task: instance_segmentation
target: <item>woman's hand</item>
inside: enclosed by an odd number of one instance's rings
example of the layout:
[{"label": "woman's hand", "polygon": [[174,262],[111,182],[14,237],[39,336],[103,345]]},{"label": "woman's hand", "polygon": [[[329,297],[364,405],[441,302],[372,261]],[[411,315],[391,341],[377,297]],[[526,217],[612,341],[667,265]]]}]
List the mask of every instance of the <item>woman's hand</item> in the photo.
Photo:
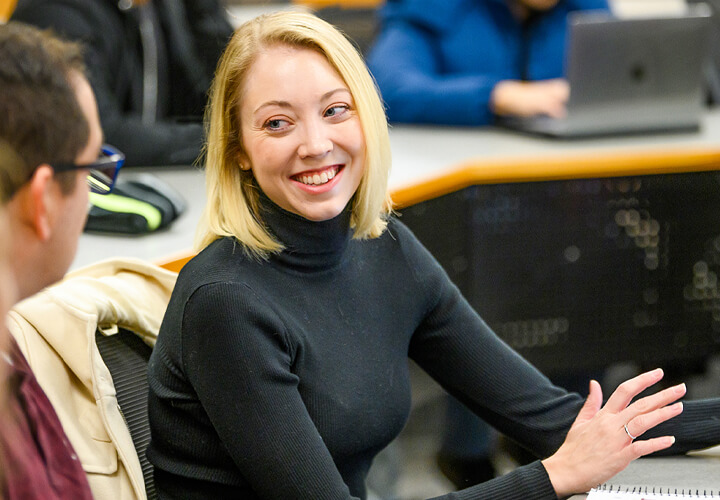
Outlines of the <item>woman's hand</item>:
[{"label": "woman's hand", "polygon": [[682,412],[682,402],[671,404],[686,393],[685,383],[672,387],[630,403],[635,396],[663,378],[662,369],[656,369],[626,381],[617,388],[602,409],[602,391],[597,381],[591,381],[589,395],[571,428],[564,442],[557,452],[543,462],[555,491],[560,498],[576,493],[583,493],[607,480],[622,470],[634,459],[670,447],[675,441],[674,437],[667,436],[644,440],[635,440],[648,430]]},{"label": "woman's hand", "polygon": [[538,115],[545,115],[556,118],[564,117],[566,113],[566,103],[569,97],[570,89],[566,79],[553,79],[530,82],[511,80],[502,81],[496,84],[490,96],[490,106],[495,114],[501,116],[519,116],[524,117]]}]

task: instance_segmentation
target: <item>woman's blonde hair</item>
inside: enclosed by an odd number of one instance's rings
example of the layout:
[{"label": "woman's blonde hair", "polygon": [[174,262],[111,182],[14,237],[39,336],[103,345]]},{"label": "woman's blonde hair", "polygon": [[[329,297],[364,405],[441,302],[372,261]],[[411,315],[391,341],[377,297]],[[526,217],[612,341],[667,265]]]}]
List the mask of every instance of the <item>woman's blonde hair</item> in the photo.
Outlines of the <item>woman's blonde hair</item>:
[{"label": "woman's blonde hair", "polygon": [[196,244],[200,250],[216,239],[227,236],[235,237],[252,255],[263,257],[284,247],[266,231],[258,206],[259,189],[250,170],[240,170],[239,158],[245,157],[241,136],[241,127],[239,110],[246,78],[258,54],[265,48],[275,45],[285,45],[315,50],[324,55],[346,84],[353,97],[365,141],[365,172],[352,201],[351,225],[354,231],[354,238],[376,238],[384,231],[391,208],[387,187],[391,158],[387,122],[377,88],[363,60],[351,43],[333,26],[311,14],[301,12],[283,11],[258,17],[242,25],[232,37],[219,63],[210,93],[210,98],[205,120],[208,136],[205,161],[207,201]]}]

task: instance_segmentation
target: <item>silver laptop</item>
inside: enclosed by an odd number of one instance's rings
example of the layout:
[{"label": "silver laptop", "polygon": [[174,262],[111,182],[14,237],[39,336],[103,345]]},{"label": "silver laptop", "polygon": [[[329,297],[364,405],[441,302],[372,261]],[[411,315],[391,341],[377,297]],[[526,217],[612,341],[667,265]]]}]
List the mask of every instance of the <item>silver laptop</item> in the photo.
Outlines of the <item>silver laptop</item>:
[{"label": "silver laptop", "polygon": [[545,116],[503,119],[499,123],[515,129],[552,136],[567,137],[694,129],[698,129],[704,103],[703,67],[709,60],[711,11],[705,3],[688,7],[683,14],[670,17],[617,18],[606,12],[592,11],[570,13],[568,21],[568,45],[566,55],[566,74],[571,90],[565,118],[555,119]]}]

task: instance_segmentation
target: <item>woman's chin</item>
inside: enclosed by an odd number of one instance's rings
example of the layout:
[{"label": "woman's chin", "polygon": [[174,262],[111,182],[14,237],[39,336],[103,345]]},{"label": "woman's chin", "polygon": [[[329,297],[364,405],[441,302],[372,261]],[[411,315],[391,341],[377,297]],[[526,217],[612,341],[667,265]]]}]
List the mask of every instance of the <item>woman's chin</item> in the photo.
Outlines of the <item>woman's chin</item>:
[{"label": "woman's chin", "polygon": [[344,209],[346,205],[338,202],[327,202],[325,203],[317,204],[311,207],[297,207],[300,209],[293,211],[297,214],[308,220],[315,222],[320,222],[332,219],[338,216]]}]

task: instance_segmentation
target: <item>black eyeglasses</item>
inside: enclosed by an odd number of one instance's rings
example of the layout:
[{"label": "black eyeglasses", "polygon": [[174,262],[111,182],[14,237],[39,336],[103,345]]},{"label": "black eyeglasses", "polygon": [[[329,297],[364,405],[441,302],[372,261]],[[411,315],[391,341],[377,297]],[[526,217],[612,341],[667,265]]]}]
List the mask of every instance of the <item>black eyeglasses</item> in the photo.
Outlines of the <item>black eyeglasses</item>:
[{"label": "black eyeglasses", "polygon": [[87,179],[91,192],[101,194],[109,194],[112,190],[115,184],[119,170],[123,165],[125,161],[124,154],[112,146],[108,145],[103,145],[101,149],[103,155],[93,163],[82,165],[60,163],[51,165],[55,172],[70,171],[80,169],[88,169],[89,173]]}]

